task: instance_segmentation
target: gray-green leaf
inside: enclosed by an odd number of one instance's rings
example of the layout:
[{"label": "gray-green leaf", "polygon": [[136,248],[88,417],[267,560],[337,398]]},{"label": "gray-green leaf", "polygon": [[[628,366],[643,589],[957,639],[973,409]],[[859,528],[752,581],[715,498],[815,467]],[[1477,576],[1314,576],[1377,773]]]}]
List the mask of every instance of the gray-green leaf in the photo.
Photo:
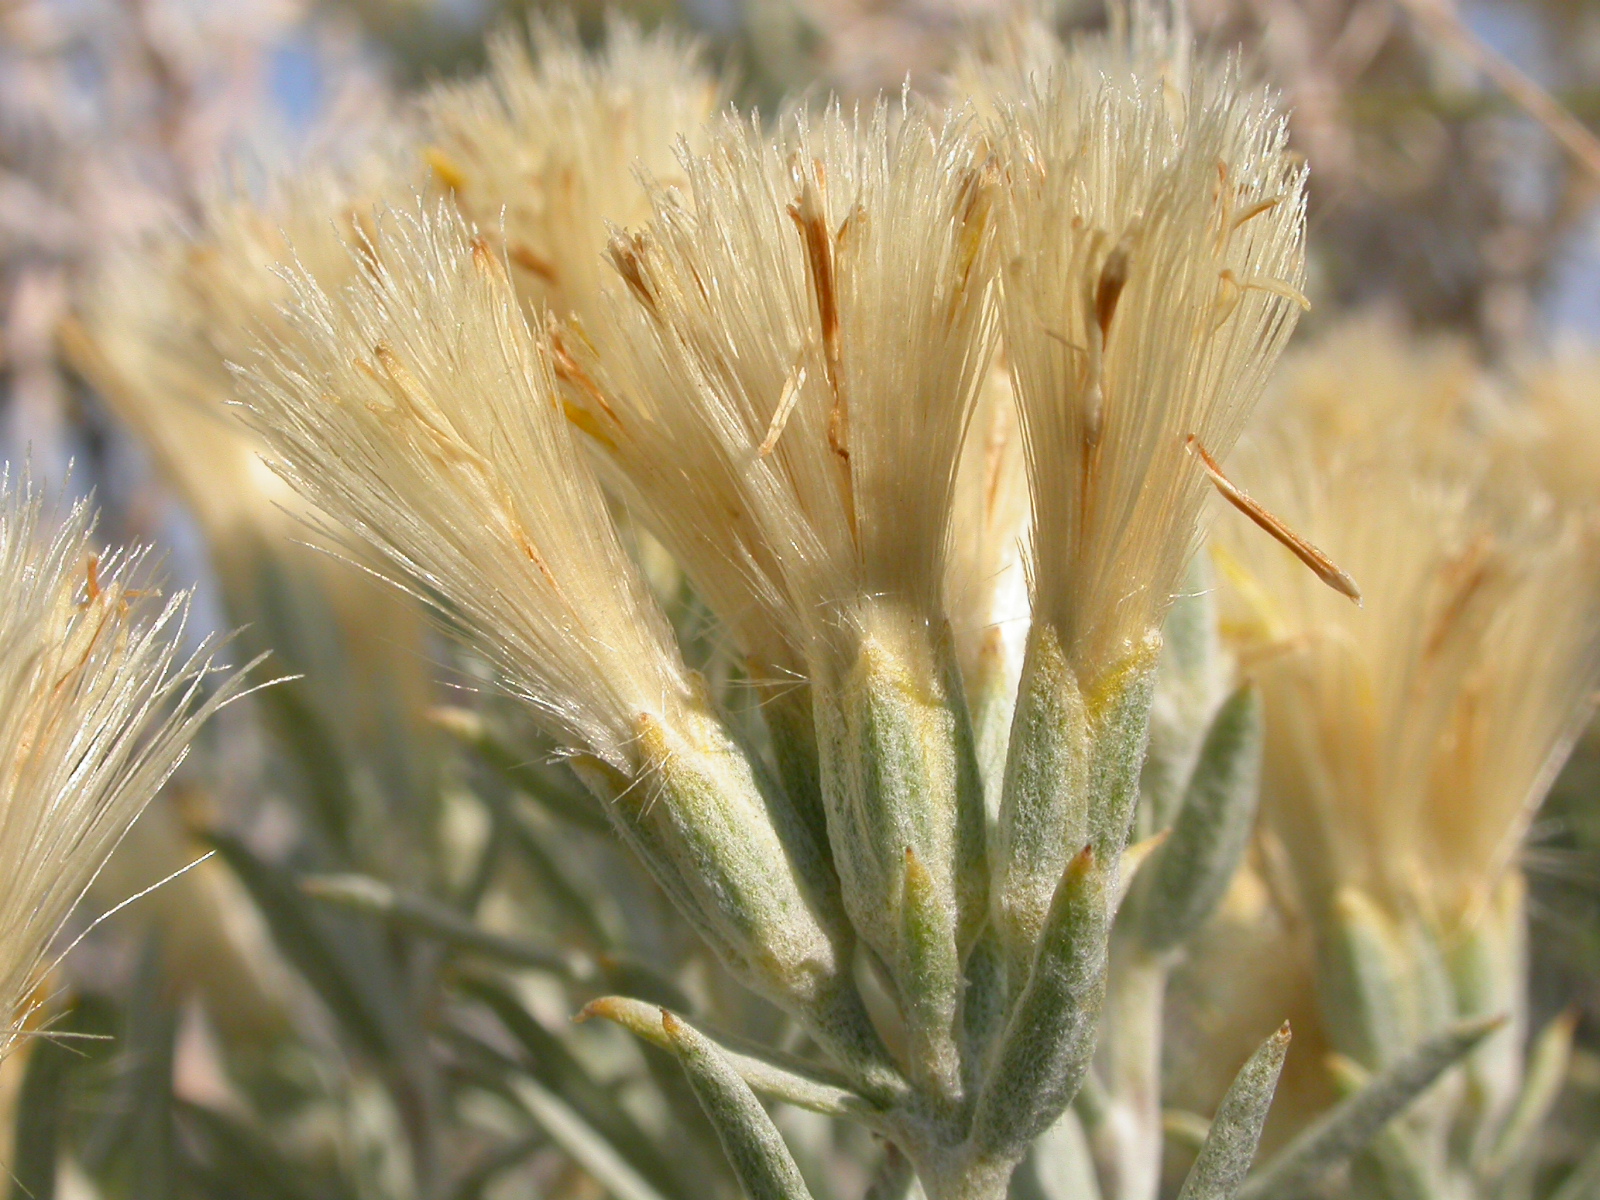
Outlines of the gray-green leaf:
[{"label": "gray-green leaf", "polygon": [[1198,1155],[1182,1186],[1178,1200],[1229,1200],[1236,1195],[1252,1164],[1291,1039],[1287,1023],[1263,1042],[1238,1073],[1224,1097]]},{"label": "gray-green leaf", "polygon": [[659,1018],[665,1036],[684,1068],[693,1089],[720,1140],[741,1185],[750,1200],[813,1200],[786,1144],[764,1108],[739,1073],[714,1043],[663,1009]]},{"label": "gray-green leaf", "polygon": [[1109,886],[1092,848],[1086,847],[1072,862],[1058,886],[1030,976],[1010,1018],[978,1104],[971,1138],[981,1154],[1000,1156],[1018,1153],[1056,1120],[1077,1091],[1092,1058],[1105,987]]},{"label": "gray-green leaf", "polygon": [[[719,1052],[750,1088],[772,1098],[830,1116],[845,1117],[873,1126],[882,1115],[876,1107],[821,1071],[812,1071],[795,1062],[780,1063],[718,1043]],[[630,998],[611,996],[590,1002],[578,1016],[579,1021],[600,1017],[613,1021],[636,1035],[662,1048],[677,1051],[664,1032],[659,1007]],[[701,1037],[713,1040],[702,1032]]]},{"label": "gray-green leaf", "polygon": [[664,1200],[660,1193],[644,1180],[622,1157],[619,1153],[561,1100],[529,1077],[512,1078],[511,1086],[521,1103],[545,1133],[617,1200]]},{"label": "gray-green leaf", "polygon": [[1171,832],[1144,866],[1133,897],[1136,934],[1148,949],[1158,953],[1179,946],[1201,925],[1223,895],[1242,857],[1253,823],[1257,804],[1262,735],[1260,694],[1249,685],[1235,691],[1218,711],[1208,731]]},{"label": "gray-green leaf", "polygon": [[1429,1040],[1377,1075],[1359,1092],[1344,1101],[1304,1131],[1237,1192],[1240,1200],[1290,1200],[1307,1194],[1329,1172],[1341,1166],[1368,1146],[1392,1119],[1400,1114],[1449,1068],[1462,1060],[1485,1038],[1503,1025],[1504,1017],[1460,1023]]}]

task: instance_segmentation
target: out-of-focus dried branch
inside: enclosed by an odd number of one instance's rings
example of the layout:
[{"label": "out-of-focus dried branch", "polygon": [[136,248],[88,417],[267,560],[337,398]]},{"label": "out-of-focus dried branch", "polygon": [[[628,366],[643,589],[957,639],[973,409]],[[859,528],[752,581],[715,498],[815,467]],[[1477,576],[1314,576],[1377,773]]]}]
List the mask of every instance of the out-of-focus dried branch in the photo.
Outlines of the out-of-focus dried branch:
[{"label": "out-of-focus dried branch", "polygon": [[1399,0],[1405,9],[1436,36],[1468,60],[1519,106],[1548,130],[1578,162],[1600,179],[1600,140],[1548,91],[1465,25],[1449,0]]}]

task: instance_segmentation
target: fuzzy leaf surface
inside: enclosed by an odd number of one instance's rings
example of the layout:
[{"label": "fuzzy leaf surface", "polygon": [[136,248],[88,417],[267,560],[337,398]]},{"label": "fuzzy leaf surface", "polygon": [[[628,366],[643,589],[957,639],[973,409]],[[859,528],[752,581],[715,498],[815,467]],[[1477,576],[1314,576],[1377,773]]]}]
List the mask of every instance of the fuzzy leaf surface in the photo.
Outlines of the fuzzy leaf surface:
[{"label": "fuzzy leaf surface", "polygon": [[1239,1200],[1291,1200],[1308,1194],[1327,1173],[1339,1167],[1366,1148],[1389,1122],[1405,1110],[1447,1070],[1466,1057],[1478,1044],[1504,1024],[1502,1017],[1461,1023],[1426,1041],[1389,1068],[1375,1075],[1369,1084],[1306,1129],[1237,1192]]},{"label": "fuzzy leaf surface", "polygon": [[1286,1025],[1267,1039],[1242,1067],[1222,1101],[1198,1155],[1180,1191],[1179,1200],[1232,1200],[1251,1167],[1289,1046],[1290,1032]]},{"label": "fuzzy leaf surface", "polygon": [[811,1194],[777,1128],[748,1085],[715,1044],[662,1009],[659,1019],[665,1036],[679,1058],[704,1111],[716,1129],[726,1153],[749,1200],[812,1200]]}]

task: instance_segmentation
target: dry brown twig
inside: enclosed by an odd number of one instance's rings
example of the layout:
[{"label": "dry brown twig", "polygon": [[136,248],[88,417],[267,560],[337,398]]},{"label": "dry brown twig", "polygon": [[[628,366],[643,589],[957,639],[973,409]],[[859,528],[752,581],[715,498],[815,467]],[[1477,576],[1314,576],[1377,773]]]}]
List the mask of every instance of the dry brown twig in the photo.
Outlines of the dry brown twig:
[{"label": "dry brown twig", "polygon": [[1451,0],[1398,0],[1402,7],[1425,28],[1480,71],[1513,102],[1544,127],[1581,166],[1600,180],[1600,140],[1566,107],[1541,85],[1464,24]]}]

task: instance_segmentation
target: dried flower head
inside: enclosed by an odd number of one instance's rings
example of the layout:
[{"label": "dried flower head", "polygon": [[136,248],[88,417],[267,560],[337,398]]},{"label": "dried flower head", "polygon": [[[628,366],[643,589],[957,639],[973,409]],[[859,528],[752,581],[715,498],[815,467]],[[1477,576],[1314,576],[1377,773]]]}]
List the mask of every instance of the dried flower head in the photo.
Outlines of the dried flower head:
[{"label": "dried flower head", "polygon": [[0,846],[5,846],[6,866],[0,877],[0,1054],[10,1048],[31,1010],[28,997],[55,933],[137,816],[177,767],[201,721],[240,689],[241,674],[232,675],[207,695],[201,682],[211,668],[205,645],[186,656],[179,648],[188,599],[184,593],[162,601],[149,587],[142,551],[98,555],[91,549],[92,513],[86,504],[77,504],[59,529],[41,528],[43,497],[27,482],[17,483],[0,475]]},{"label": "dried flower head", "polygon": [[428,164],[462,209],[491,239],[501,237],[519,293],[542,301],[559,314],[575,313],[594,336],[604,325],[598,303],[609,224],[630,225],[647,218],[651,206],[639,174],[664,183],[682,180],[675,151],[680,138],[698,143],[701,127],[726,98],[727,85],[705,69],[701,47],[667,31],[646,34],[624,19],[611,20],[602,52],[589,53],[570,29],[535,21],[530,42],[508,33],[490,42],[488,71],[480,80],[437,88],[425,101]]},{"label": "dried flower head", "polygon": [[252,197],[231,186],[207,196],[191,229],[168,228],[114,257],[88,298],[82,324],[67,326],[68,346],[78,364],[154,452],[163,470],[178,486],[219,548],[239,537],[283,526],[285,513],[299,507],[293,493],[260,463],[254,439],[227,407],[235,394],[229,364],[247,360],[258,338],[280,336],[285,328],[281,309],[291,292],[278,267],[293,255],[303,270],[329,289],[341,286],[360,270],[357,251],[371,231],[373,196],[388,186],[404,187],[407,182],[390,155],[374,152],[340,168],[309,171],[273,185],[265,196]]},{"label": "dried flower head", "polygon": [[792,120],[777,143],[731,117],[716,130],[707,154],[685,158],[690,201],[657,191],[652,223],[612,241],[610,254],[619,278],[608,288],[620,345],[591,372],[579,364],[565,375],[584,424],[625,489],[752,656],[782,665],[800,662],[825,675],[847,667],[873,611],[898,610],[915,626],[941,621],[952,490],[962,437],[993,346],[989,257],[993,181],[984,146],[956,122],[938,128],[920,115],[881,105],[868,116],[850,117],[834,106],[816,121]]},{"label": "dried flower head", "polygon": [[1034,623],[1050,625],[1086,687],[1157,630],[1192,548],[1206,483],[1201,464],[1186,447],[1190,438],[1218,457],[1233,443],[1302,307],[1304,167],[1287,151],[1283,120],[1269,98],[1243,88],[1233,67],[1184,63],[1185,43],[1151,26],[1127,43],[1088,43],[1059,52],[1051,68],[1012,84],[1021,99],[1002,101],[1000,124],[1013,178],[1003,207],[1004,338],[1016,385],[1033,485]]},{"label": "dried flower head", "polygon": [[284,329],[252,392],[254,421],[290,482],[328,514],[356,531],[482,639],[513,686],[566,742],[632,775],[640,713],[669,711],[686,703],[693,690],[658,611],[619,542],[598,486],[584,467],[558,403],[549,362],[516,306],[501,259],[444,206],[388,213],[358,254],[364,266],[347,287],[326,287],[303,265],[292,269]]},{"label": "dried flower head", "polygon": [[575,754],[574,765],[684,914],[745,982],[796,1011],[825,1040],[854,991],[840,992],[845,959],[831,930],[828,888],[811,874],[815,853],[780,834],[790,820],[710,710],[703,686],[685,667],[666,621],[628,555],[563,410],[547,345],[529,329],[503,259],[446,204],[385,213],[359,251],[363,268],[346,288],[330,292],[305,270],[293,270],[285,335],[259,359],[251,380],[252,420],[268,441],[278,470],[328,515],[377,550],[405,585],[417,589],[466,631],[553,735]]},{"label": "dried flower head", "polygon": [[292,295],[279,266],[294,253],[323,286],[337,289],[361,272],[361,249],[372,227],[373,194],[409,183],[392,154],[369,147],[359,155],[247,194],[239,187],[220,188],[205,200],[188,229],[170,228],[123,252],[111,263],[84,304],[82,321],[62,330],[75,361],[152,454],[157,466],[201,525],[231,618],[244,626],[249,644],[267,647],[305,678],[294,685],[295,695],[311,703],[347,755],[370,755],[395,771],[422,769],[430,751],[422,723],[431,683],[427,664],[431,631],[418,604],[335,560],[309,527],[309,506],[262,462],[259,440],[230,407],[236,384],[227,364],[249,359],[257,337],[284,334],[282,307]]},{"label": "dried flower head", "polygon": [[1593,710],[1595,685],[1600,681],[1600,473],[1600,364],[1591,356],[1567,352],[1523,367],[1508,384],[1509,397],[1489,415],[1493,485],[1499,503],[1512,509],[1501,537],[1519,543],[1522,579],[1491,620],[1479,660],[1465,680],[1445,727],[1430,783],[1428,837],[1436,909],[1449,924],[1466,925],[1485,913],[1496,885],[1513,862],[1531,820]]},{"label": "dried flower head", "polygon": [[1420,912],[1448,929],[1480,911],[1577,728],[1600,658],[1600,611],[1593,515],[1553,504],[1524,473],[1512,488],[1497,463],[1497,438],[1485,435],[1484,380],[1462,350],[1444,345],[1415,352],[1383,327],[1361,322],[1333,335],[1286,370],[1276,406],[1240,455],[1238,468],[1267,505],[1361,581],[1367,604],[1358,610],[1312,577],[1287,551],[1232,519],[1218,529],[1217,556],[1231,595],[1228,632],[1265,690],[1268,734],[1262,791],[1268,820],[1289,851],[1308,906],[1315,912],[1353,886],[1399,913]]},{"label": "dried flower head", "polygon": [[805,678],[804,708],[774,702],[766,709],[785,775],[831,857],[853,926],[920,1009],[907,1016],[930,1087],[958,1088],[951,1022],[958,992],[952,967],[935,996],[915,955],[934,952],[949,965],[983,922],[982,797],[971,762],[944,602],[954,480],[970,413],[990,363],[994,332],[991,217],[995,179],[986,148],[961,122],[936,123],[905,106],[882,104],[850,117],[836,107],[788,122],[776,139],[732,117],[715,130],[706,154],[685,157],[689,202],[658,190],[652,223],[610,243],[617,278],[607,296],[614,325],[597,359],[573,338],[559,367],[580,422],[616,481],[729,628],[763,683]]}]

